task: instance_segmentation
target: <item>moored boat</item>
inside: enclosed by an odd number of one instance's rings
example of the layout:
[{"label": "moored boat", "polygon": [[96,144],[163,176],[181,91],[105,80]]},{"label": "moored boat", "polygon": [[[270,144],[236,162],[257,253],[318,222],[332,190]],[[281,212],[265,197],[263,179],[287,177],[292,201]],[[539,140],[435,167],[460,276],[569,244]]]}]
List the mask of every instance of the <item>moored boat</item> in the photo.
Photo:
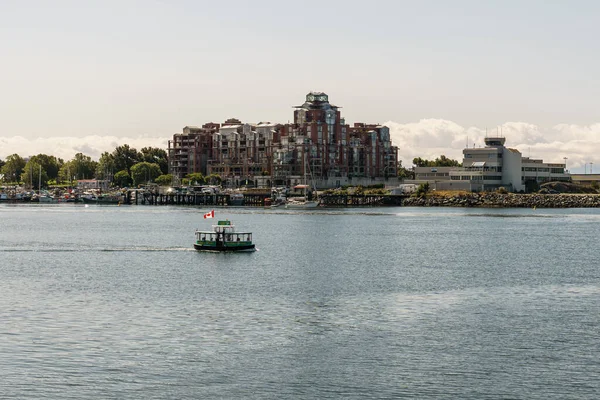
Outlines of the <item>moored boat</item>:
[{"label": "moored boat", "polygon": [[86,196],[82,197],[83,202],[87,204],[116,204],[120,205],[123,201],[123,196],[119,194],[102,194],[98,195]]},{"label": "moored boat", "polygon": [[289,199],[285,205],[286,208],[291,209],[304,209],[315,208],[319,206],[319,202],[317,201],[310,200],[304,199]]},{"label": "moored boat", "polygon": [[243,206],[245,201],[245,198],[243,193],[235,192],[236,193],[232,193],[229,195],[229,199],[230,205],[235,206]]},{"label": "moored boat", "polygon": [[235,227],[228,219],[223,221],[218,221],[217,225],[213,225],[213,231],[204,231],[196,230],[195,235],[196,240],[194,244],[194,249],[200,251],[235,252],[246,252],[255,251],[255,246],[252,242],[252,233],[246,232],[236,232]]}]

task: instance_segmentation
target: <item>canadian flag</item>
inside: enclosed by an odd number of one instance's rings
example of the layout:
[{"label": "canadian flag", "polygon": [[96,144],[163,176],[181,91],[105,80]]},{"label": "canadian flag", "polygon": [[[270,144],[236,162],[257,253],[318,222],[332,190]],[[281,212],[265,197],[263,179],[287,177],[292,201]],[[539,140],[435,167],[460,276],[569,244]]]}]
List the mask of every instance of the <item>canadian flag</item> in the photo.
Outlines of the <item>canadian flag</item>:
[{"label": "canadian flag", "polygon": [[204,219],[210,218],[214,218],[214,210],[210,210],[212,211],[204,214]]}]

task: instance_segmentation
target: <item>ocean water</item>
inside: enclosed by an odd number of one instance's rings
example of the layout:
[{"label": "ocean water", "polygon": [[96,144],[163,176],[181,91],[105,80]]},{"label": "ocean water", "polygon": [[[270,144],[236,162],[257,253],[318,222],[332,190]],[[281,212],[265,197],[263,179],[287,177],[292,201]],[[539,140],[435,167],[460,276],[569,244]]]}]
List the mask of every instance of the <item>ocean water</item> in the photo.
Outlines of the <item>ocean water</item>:
[{"label": "ocean water", "polygon": [[450,399],[594,399],[600,397],[600,275],[597,245],[600,234],[600,209],[543,210],[509,209],[377,208],[298,211],[252,208],[216,208],[216,218],[231,219],[239,230],[251,230],[259,251],[248,254],[198,253],[192,249],[195,228],[209,228],[214,221],[201,218],[208,209],[160,206],[0,205],[0,399],[141,399],[353,399],[376,398]]}]

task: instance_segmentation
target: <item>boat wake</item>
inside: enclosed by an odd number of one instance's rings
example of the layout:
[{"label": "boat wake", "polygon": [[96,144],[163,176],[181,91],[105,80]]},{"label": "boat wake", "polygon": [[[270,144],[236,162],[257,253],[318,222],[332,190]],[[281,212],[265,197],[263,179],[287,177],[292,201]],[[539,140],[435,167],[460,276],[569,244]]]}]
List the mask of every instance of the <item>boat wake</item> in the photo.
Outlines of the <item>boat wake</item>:
[{"label": "boat wake", "polygon": [[158,247],[145,247],[130,247],[116,248],[100,249],[97,251],[106,252],[177,252],[194,251],[194,248],[180,247],[164,247],[166,248]]},{"label": "boat wake", "polygon": [[30,252],[53,253],[69,253],[76,252],[74,253],[89,252],[181,252],[194,251],[194,248],[180,247],[145,247],[141,246],[139,247],[128,247],[106,248],[58,248],[26,249],[12,248],[0,249],[0,252]]}]

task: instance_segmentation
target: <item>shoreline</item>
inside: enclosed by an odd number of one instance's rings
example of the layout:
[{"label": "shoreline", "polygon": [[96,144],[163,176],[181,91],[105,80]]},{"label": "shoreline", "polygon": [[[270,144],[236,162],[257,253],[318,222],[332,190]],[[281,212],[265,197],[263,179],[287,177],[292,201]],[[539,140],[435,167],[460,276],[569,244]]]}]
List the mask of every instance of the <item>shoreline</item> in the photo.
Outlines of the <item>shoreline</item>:
[{"label": "shoreline", "polygon": [[468,194],[448,195],[443,195],[429,194],[423,197],[409,197],[403,200],[402,205],[404,207],[416,206],[423,207],[470,207],[493,208],[596,208],[600,207],[600,194],[516,194],[510,193],[506,194],[492,193],[466,193]]}]

